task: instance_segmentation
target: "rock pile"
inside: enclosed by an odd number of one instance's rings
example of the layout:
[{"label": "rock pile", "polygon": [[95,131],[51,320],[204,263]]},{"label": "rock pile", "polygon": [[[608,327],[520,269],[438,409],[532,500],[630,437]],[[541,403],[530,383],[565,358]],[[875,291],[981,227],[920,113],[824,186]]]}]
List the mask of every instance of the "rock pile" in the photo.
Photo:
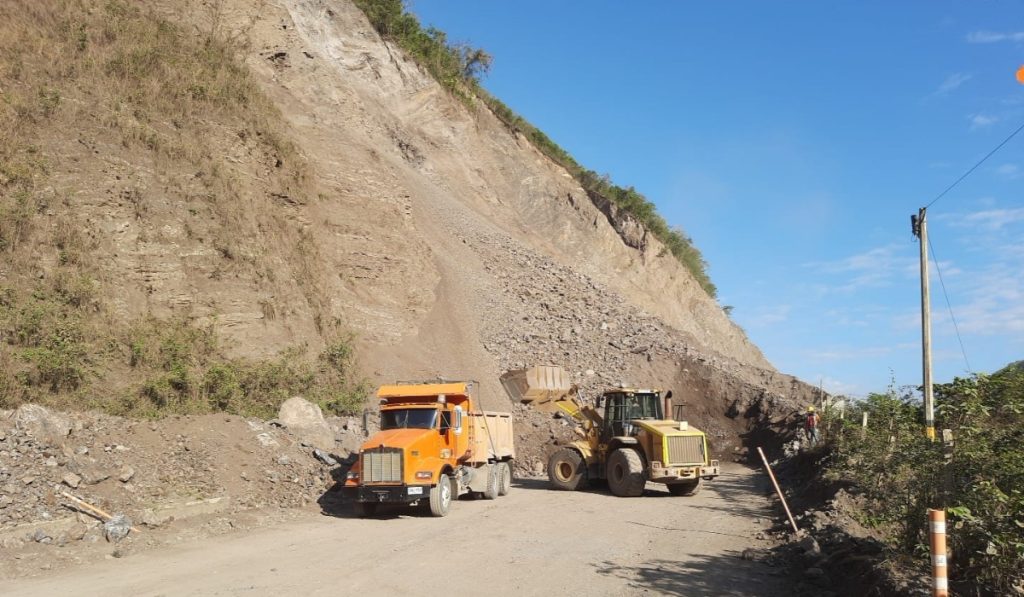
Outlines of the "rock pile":
[{"label": "rock pile", "polygon": [[[227,415],[176,417],[150,422],[129,420],[93,413],[58,413],[30,403],[14,411],[0,411],[0,535],[47,544],[46,538],[20,535],[15,531],[33,524],[73,517],[60,493],[65,490],[111,513],[124,513],[145,525],[160,519],[160,510],[205,499],[225,498],[233,509],[273,506],[291,507],[314,503],[334,482],[330,454],[340,461],[363,440],[362,430],[353,420],[320,416],[316,434],[310,436],[310,427],[294,426],[288,429],[281,424]],[[316,407],[298,397],[290,401],[292,408]],[[314,449],[328,458],[314,456]]]}]

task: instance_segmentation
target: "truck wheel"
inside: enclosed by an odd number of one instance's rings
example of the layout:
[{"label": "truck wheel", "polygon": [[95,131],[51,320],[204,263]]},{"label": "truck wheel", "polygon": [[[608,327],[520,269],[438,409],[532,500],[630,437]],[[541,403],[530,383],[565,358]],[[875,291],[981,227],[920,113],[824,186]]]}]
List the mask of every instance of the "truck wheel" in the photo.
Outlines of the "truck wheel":
[{"label": "truck wheel", "polygon": [[486,489],[481,494],[484,499],[492,500],[499,496],[499,477],[498,464],[488,465]]},{"label": "truck wheel", "polygon": [[361,518],[370,517],[376,513],[378,504],[371,502],[361,502],[357,501],[353,503],[353,510],[356,516]]},{"label": "truck wheel", "polygon": [[612,453],[608,460],[607,469],[607,478],[610,490],[614,495],[622,497],[637,497],[642,495],[646,481],[646,477],[642,460],[637,451],[629,448],[619,448]]},{"label": "truck wheel", "polygon": [[698,479],[674,483],[668,485],[669,493],[674,496],[691,496],[697,494],[700,490],[702,486],[702,478],[696,478]]},{"label": "truck wheel", "polygon": [[498,496],[504,496],[508,494],[511,488],[512,476],[511,468],[508,462],[502,462],[498,464],[498,477],[499,481],[498,486]]},{"label": "truck wheel", "polygon": [[443,517],[447,515],[451,506],[452,496],[451,482],[447,474],[440,474],[437,485],[430,489],[429,498],[429,506],[432,516],[437,517]]},{"label": "truck wheel", "polygon": [[586,474],[586,465],[581,455],[575,450],[568,448],[561,448],[552,454],[549,459],[547,468],[550,482],[554,489],[572,491],[584,489],[587,483]]}]

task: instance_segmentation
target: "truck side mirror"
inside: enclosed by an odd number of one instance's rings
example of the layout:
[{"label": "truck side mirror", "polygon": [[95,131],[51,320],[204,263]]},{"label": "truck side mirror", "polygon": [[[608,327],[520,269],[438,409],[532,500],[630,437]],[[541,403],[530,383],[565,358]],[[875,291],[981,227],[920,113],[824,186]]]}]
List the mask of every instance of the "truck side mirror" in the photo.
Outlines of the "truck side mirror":
[{"label": "truck side mirror", "polygon": [[461,406],[456,406],[454,410],[455,414],[455,418],[454,433],[456,436],[461,435],[462,431],[463,411]]}]

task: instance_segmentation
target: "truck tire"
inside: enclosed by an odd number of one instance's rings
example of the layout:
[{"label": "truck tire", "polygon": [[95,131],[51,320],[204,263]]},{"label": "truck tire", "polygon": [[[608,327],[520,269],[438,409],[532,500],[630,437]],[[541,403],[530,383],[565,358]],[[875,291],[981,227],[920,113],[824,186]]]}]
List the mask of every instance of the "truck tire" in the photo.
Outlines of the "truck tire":
[{"label": "truck tire", "polygon": [[669,493],[674,496],[691,496],[697,494],[700,490],[702,486],[702,478],[696,478],[698,479],[674,483],[668,485]]},{"label": "truck tire", "polygon": [[376,514],[378,504],[371,502],[363,502],[357,501],[353,503],[353,510],[356,516],[362,518],[370,517]]},{"label": "truck tire", "polygon": [[481,493],[482,497],[487,500],[492,500],[497,498],[499,494],[499,477],[498,464],[488,465],[487,480],[485,490]]},{"label": "truck tire", "polygon": [[511,467],[508,462],[500,462],[498,465],[498,496],[504,496],[508,494],[511,488],[512,476]]},{"label": "truck tire", "polygon": [[429,507],[431,515],[435,517],[444,517],[449,513],[453,495],[450,478],[445,474],[440,474],[437,485],[430,489],[429,496]]},{"label": "truck tire", "polygon": [[646,476],[642,459],[637,451],[629,448],[619,448],[612,453],[608,460],[607,469],[607,479],[610,490],[615,495],[621,497],[637,497],[643,494],[646,481]]},{"label": "truck tire", "polygon": [[549,459],[547,468],[550,482],[553,488],[559,490],[572,491],[584,489],[587,485],[586,466],[583,458],[577,451],[570,448],[561,448],[553,453]]}]

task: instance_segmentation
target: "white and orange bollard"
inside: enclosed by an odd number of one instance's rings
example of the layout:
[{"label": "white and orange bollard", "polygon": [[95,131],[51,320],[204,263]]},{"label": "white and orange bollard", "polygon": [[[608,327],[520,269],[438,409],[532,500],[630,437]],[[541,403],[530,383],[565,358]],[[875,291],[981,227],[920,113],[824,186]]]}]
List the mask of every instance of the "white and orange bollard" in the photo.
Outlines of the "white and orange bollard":
[{"label": "white and orange bollard", "polygon": [[933,587],[933,597],[949,597],[946,534],[945,509],[928,509],[929,521]]}]

